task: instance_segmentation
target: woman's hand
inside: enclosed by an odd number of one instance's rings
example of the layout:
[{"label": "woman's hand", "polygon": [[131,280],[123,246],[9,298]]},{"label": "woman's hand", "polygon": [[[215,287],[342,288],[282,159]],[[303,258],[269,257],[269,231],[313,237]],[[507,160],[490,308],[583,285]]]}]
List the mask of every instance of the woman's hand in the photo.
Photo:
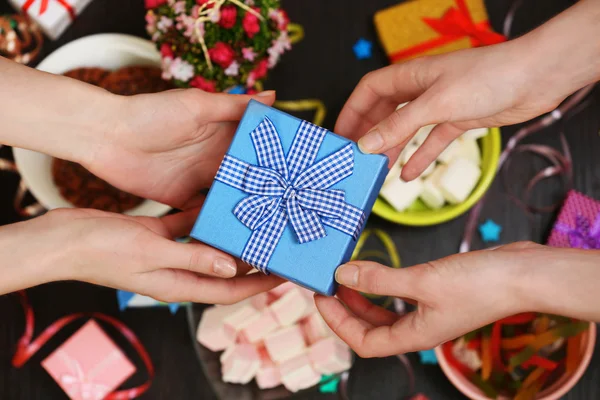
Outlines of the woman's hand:
[{"label": "woman's hand", "polygon": [[[487,250],[455,255],[422,265],[401,269],[393,269],[370,262],[352,262],[339,268],[335,279],[344,286],[338,290],[338,299],[316,295],[317,307],[329,326],[362,357],[380,357],[433,348],[442,343],[507,316],[527,311],[535,311],[564,315],[585,320],[600,320],[598,283],[600,279],[600,270],[597,266],[600,255],[598,251],[556,249],[524,242]],[[362,292],[403,298],[417,306],[417,310],[401,316],[373,305],[358,292]]]},{"label": "woman's hand", "polygon": [[250,268],[237,263],[233,257],[199,243],[176,243],[172,238],[187,234],[198,210],[168,216],[161,218],[135,217],[83,209],[61,209],[32,220],[0,228],[0,277],[0,294],[55,280],[78,280],[125,290],[149,296],[167,302],[191,301],[209,303],[233,303],[255,294],[268,290],[281,282],[280,278],[259,274],[245,275]]},{"label": "woman's hand", "polygon": [[[402,170],[402,178],[406,180],[414,179],[422,173],[453,140],[469,129],[500,126],[523,122],[553,109],[569,95],[581,87],[600,79],[600,46],[587,38],[600,35],[600,3],[593,0],[583,0],[546,24],[524,37],[502,44],[412,60],[398,65],[393,65],[368,74],[362,79],[341,112],[335,130],[339,134],[358,140],[360,148],[367,153],[387,153],[393,161],[419,128],[432,124],[438,124],[424,143]],[[398,104],[410,102],[407,106],[395,111]]]},{"label": "woman's hand", "polygon": [[[82,164],[93,173],[123,190],[182,209],[198,206],[202,199],[199,191],[210,186],[240,120],[252,96],[212,94],[195,89],[167,91],[162,93],[121,98],[122,105],[119,114],[114,116],[115,126],[95,141],[92,152],[82,160]],[[263,92],[253,98],[271,106],[275,98],[274,92]]]}]

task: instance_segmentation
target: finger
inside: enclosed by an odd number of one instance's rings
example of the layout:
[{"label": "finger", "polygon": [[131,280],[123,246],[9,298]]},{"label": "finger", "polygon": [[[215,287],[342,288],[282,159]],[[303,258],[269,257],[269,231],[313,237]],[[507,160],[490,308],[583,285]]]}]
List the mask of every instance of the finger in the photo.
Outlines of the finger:
[{"label": "finger", "polygon": [[[392,102],[397,105],[414,99],[424,92],[425,87],[421,85],[416,77],[421,74],[418,66],[422,64],[420,60],[413,60],[402,64],[394,65],[369,73],[361,80],[341,111],[335,130],[340,135],[350,137],[358,131],[360,135],[364,134],[364,123],[377,107],[382,100]],[[367,129],[372,128],[372,124]],[[389,112],[393,111],[392,107]]]},{"label": "finger", "polygon": [[167,229],[171,238],[176,238],[189,235],[194,225],[200,210],[199,206],[198,208],[191,209],[174,214],[171,214],[161,218],[163,223]]},{"label": "finger", "polygon": [[427,167],[437,159],[440,155],[451,143],[466,131],[451,123],[443,123],[434,127],[425,141],[413,155],[403,168],[401,176],[403,180],[410,181],[420,176]]},{"label": "finger", "polygon": [[[181,209],[186,210],[194,208],[201,208],[205,200],[206,196],[202,193],[198,193],[192,197],[184,203],[181,207]],[[218,163],[216,168],[214,167],[209,171],[204,170],[206,172],[211,174],[208,176],[214,176],[215,175],[218,168]]]},{"label": "finger", "polygon": [[199,112],[203,112],[204,122],[213,122],[240,121],[250,100],[253,99],[267,105],[272,105],[275,100],[275,91],[265,91],[252,96],[248,95],[236,95],[220,93],[209,93],[198,90],[195,90],[197,98],[197,107],[201,107]]},{"label": "finger", "polygon": [[336,271],[335,277],[337,282],[358,291],[366,293],[399,297],[406,297],[419,300],[418,281],[414,278],[412,268],[395,269],[378,264],[374,262],[364,261],[352,261],[351,263],[340,266]]},{"label": "finger", "polygon": [[164,269],[144,274],[140,283],[143,293],[161,301],[170,302],[189,302],[220,304],[233,304],[259,293],[267,291],[282,283],[282,279],[273,275],[256,274],[228,279],[220,279],[201,276],[189,271],[170,269]]},{"label": "finger", "polygon": [[197,243],[179,243],[174,241],[160,238],[160,240],[154,240],[148,243],[146,254],[146,265],[151,265],[153,270],[160,269],[180,269],[215,277],[231,278],[237,275],[237,267],[236,260],[231,256],[223,252],[206,245]]},{"label": "finger", "polygon": [[375,305],[358,292],[343,286],[341,286],[337,292],[337,296],[357,317],[362,319],[375,326],[390,325],[394,323],[399,318],[397,314]]},{"label": "finger", "polygon": [[317,295],[315,299],[318,310],[329,327],[360,356],[364,358],[373,357],[381,357],[400,354],[434,347],[418,328],[419,324],[417,321],[418,315],[415,311],[400,317],[394,325],[370,327],[362,320],[346,309],[338,299]]}]

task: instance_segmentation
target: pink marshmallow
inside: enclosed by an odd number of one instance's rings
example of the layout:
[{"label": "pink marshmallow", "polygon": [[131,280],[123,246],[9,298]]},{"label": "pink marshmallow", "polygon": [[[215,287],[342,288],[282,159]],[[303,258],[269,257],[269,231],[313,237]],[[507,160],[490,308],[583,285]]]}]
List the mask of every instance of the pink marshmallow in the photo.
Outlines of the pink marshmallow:
[{"label": "pink marshmallow", "polygon": [[301,288],[293,288],[288,291],[279,299],[271,304],[270,308],[276,318],[282,326],[289,326],[294,324],[306,315],[307,310],[311,308],[312,299],[307,299],[306,295],[302,293]]},{"label": "pink marshmallow", "polygon": [[348,346],[336,338],[331,337],[329,338],[323,339],[311,346],[309,350],[309,358],[315,370],[325,375],[336,374],[350,369],[352,360],[351,352]]},{"label": "pink marshmallow", "polygon": [[290,359],[300,354],[305,351],[306,347],[301,328],[296,325],[284,328],[283,328],[272,333],[265,337],[264,343],[270,357],[274,362],[279,363]]},{"label": "pink marshmallow", "polygon": [[270,290],[268,293],[276,297],[277,298],[281,297],[290,290],[294,288],[299,287],[298,286],[291,282],[288,281]]},{"label": "pink marshmallow", "polygon": [[260,315],[258,319],[254,320],[242,330],[241,335],[243,335],[246,340],[251,343],[256,343],[262,340],[270,333],[276,330],[280,326],[278,322],[275,318],[272,313],[269,309],[265,309]]},{"label": "pink marshmallow", "polygon": [[319,383],[321,379],[321,375],[315,371],[311,364],[309,357],[305,354],[302,354],[281,364],[280,367],[281,380],[285,387],[292,392],[296,392],[303,389],[309,388]]},{"label": "pink marshmallow", "polygon": [[321,340],[329,337],[336,336],[335,334],[329,327],[318,312],[312,314],[302,322],[302,327],[308,344],[311,345]]},{"label": "pink marshmallow", "polygon": [[259,347],[258,351],[261,359],[261,364],[260,368],[255,377],[258,387],[262,389],[268,389],[276,387],[281,384],[281,378],[279,368],[270,358],[267,351],[264,347]]},{"label": "pink marshmallow", "polygon": [[235,340],[235,334],[230,332],[226,332],[224,328],[224,319],[228,317],[234,310],[229,306],[223,306],[219,307],[212,307],[208,308],[203,312],[201,320],[197,330],[196,337],[199,343],[212,351],[221,351],[232,345]]},{"label": "pink marshmallow", "polygon": [[250,303],[246,301],[243,305],[236,309],[231,313],[224,319],[224,327],[226,334],[231,335],[236,335],[247,326],[256,320],[260,318],[260,314]]},{"label": "pink marshmallow", "polygon": [[251,297],[248,299],[250,303],[256,310],[261,311],[265,309],[268,305],[269,301],[269,295],[265,292],[263,292]]},{"label": "pink marshmallow", "polygon": [[246,344],[237,344],[229,351],[223,354],[224,362],[222,362],[222,377],[224,382],[243,384],[250,382],[256,375],[260,367],[261,362],[260,357],[256,348],[254,345]]}]

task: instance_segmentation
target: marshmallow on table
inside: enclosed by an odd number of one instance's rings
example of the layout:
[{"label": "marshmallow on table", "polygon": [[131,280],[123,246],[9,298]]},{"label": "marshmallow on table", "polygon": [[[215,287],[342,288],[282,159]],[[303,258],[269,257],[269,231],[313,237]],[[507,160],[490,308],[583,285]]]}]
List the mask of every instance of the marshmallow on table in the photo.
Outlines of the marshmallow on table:
[{"label": "marshmallow on table", "polygon": [[451,142],[442,153],[438,156],[437,160],[442,163],[448,164],[452,161],[459,156],[461,148],[457,140]]},{"label": "marshmallow on table", "polygon": [[459,157],[468,159],[477,165],[481,165],[481,154],[479,146],[476,140],[460,138],[459,137],[458,141],[460,145]]},{"label": "marshmallow on table", "polygon": [[488,128],[476,128],[478,129],[474,129],[466,131],[462,136],[462,138],[476,140],[482,137],[486,136],[489,131]]},{"label": "marshmallow on table", "polygon": [[252,320],[252,322],[242,329],[241,334],[248,342],[252,343],[256,343],[260,341],[265,338],[268,334],[276,330],[280,326],[278,322],[268,307],[260,314],[259,318]]},{"label": "marshmallow on table", "polygon": [[280,373],[279,368],[270,358],[267,351],[264,347],[260,347],[258,351],[261,361],[260,367],[256,374],[255,378],[258,386],[261,389],[268,389],[276,387],[281,384],[281,377]]},{"label": "marshmallow on table", "polygon": [[385,179],[385,183],[393,179],[398,179],[400,175],[401,170],[400,159],[400,155],[399,157],[390,169]]},{"label": "marshmallow on table", "polygon": [[402,166],[404,166],[416,152],[419,148],[419,146],[411,144],[408,144],[401,153],[400,156],[400,161]]},{"label": "marshmallow on table", "polygon": [[267,306],[268,305],[269,295],[265,292],[263,292],[249,298],[248,300],[253,307],[257,310],[260,311],[264,310]]},{"label": "marshmallow on table", "polygon": [[307,310],[311,307],[311,303],[315,303],[312,299],[307,297],[301,288],[295,287],[286,292],[283,296],[270,305],[270,309],[279,323],[284,326],[288,326],[292,325],[306,315]]},{"label": "marshmallow on table", "polygon": [[309,358],[306,354],[302,354],[287,361],[280,365],[280,373],[282,382],[287,389],[294,392],[311,387],[320,382],[321,376],[312,366]]},{"label": "marshmallow on table", "polygon": [[422,180],[419,178],[409,182],[404,181],[398,177],[397,179],[393,179],[384,184],[379,194],[393,207],[398,211],[402,211],[409,207],[419,196],[423,188]]},{"label": "marshmallow on table", "polygon": [[445,199],[442,193],[434,182],[434,180],[429,179],[425,179],[423,183],[423,189],[420,195],[421,200],[431,209],[438,209],[442,207],[445,203]]},{"label": "marshmallow on table", "polygon": [[473,190],[477,183],[481,174],[480,168],[471,161],[463,158],[458,158],[449,164],[440,178],[439,185],[440,190],[448,202],[455,204],[463,202]]},{"label": "marshmallow on table", "polygon": [[224,320],[224,326],[225,332],[229,335],[236,335],[240,332],[247,326],[256,320],[260,318],[261,315],[260,312],[253,307],[250,302],[244,301],[242,305],[227,316]]},{"label": "marshmallow on table", "polygon": [[436,165],[436,162],[434,161],[421,173],[420,177],[423,178],[424,178],[432,174],[435,169]]},{"label": "marshmallow on table", "polygon": [[277,363],[280,363],[296,356],[304,352],[306,348],[306,346],[302,332],[302,330],[297,324],[292,326],[283,328],[272,333],[266,336],[264,340],[264,344],[269,355],[272,360]]},{"label": "marshmallow on table", "polygon": [[326,375],[339,373],[350,369],[352,356],[349,347],[339,340],[335,338],[326,338],[312,345],[309,350],[309,357],[314,368],[320,373]]},{"label": "marshmallow on table", "polygon": [[336,335],[329,327],[319,313],[315,313],[306,318],[302,323],[302,327],[308,344],[314,344],[322,339],[330,337]]},{"label": "marshmallow on table", "polygon": [[288,291],[294,288],[298,287],[298,286],[291,282],[288,281],[270,290],[268,293],[278,298],[283,296]]},{"label": "marshmallow on table", "polygon": [[260,367],[261,363],[260,357],[255,346],[250,344],[236,344],[222,363],[222,377],[224,382],[241,384],[245,384],[249,382],[254,378]]},{"label": "marshmallow on table", "polygon": [[416,146],[421,146],[425,141],[435,126],[436,125],[428,125],[419,129],[413,138],[412,141]]},{"label": "marshmallow on table", "polygon": [[236,309],[231,306],[223,306],[219,307],[208,307],[203,313],[197,332],[196,337],[199,343],[212,351],[221,351],[232,345],[235,341],[235,333],[226,331],[224,327],[224,320]]}]

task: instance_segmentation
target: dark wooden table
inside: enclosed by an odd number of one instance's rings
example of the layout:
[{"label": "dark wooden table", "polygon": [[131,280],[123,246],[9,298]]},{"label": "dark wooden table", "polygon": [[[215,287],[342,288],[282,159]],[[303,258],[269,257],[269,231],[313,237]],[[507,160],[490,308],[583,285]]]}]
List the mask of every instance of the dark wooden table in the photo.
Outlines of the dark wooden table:
[{"label": "dark wooden table", "polygon": [[[372,60],[359,61],[355,60],[351,47],[360,36],[376,41],[372,20],[373,12],[397,2],[393,0],[284,0],[285,5],[293,21],[304,24],[307,36],[291,53],[286,55],[267,83],[267,87],[277,89],[279,99],[321,98],[329,109],[325,126],[332,128],[337,114],[355,85],[365,73],[386,65],[385,55],[376,45]],[[28,291],[35,310],[38,330],[61,316],[78,311],[98,311],[117,316],[134,330],[148,349],[156,367],[157,375],[144,399],[210,399],[214,397],[194,353],[183,310],[173,316],[165,309],[136,309],[119,313],[114,290],[73,282],[61,282],[37,287]],[[18,371],[9,364],[16,343],[23,330],[24,320],[17,298],[9,295],[0,297],[0,400],[65,399],[65,395],[38,363],[75,330],[76,326],[66,329],[53,339],[27,364]],[[600,136],[600,94],[597,90],[593,104],[563,126],[575,160],[575,188],[600,199]],[[94,0],[66,33],[56,42],[46,42],[44,55],[77,37],[104,32],[119,32],[145,37],[143,0]],[[405,265],[410,265],[456,253],[465,222],[464,216],[443,225],[419,229],[397,226],[374,217],[369,221],[370,225],[385,229],[393,235]],[[528,239],[543,242],[548,233],[555,215],[541,215],[528,220],[523,212],[509,201],[501,184],[497,180],[492,189],[481,218],[492,218],[503,226],[502,243]],[[351,387],[353,399],[396,399],[398,395],[396,374],[400,370],[388,361],[373,360]],[[528,0],[516,18],[515,32],[520,34],[532,29],[568,6],[570,0]],[[416,370],[418,389],[433,399],[461,399],[461,395],[448,381],[437,366],[421,366],[412,355]],[[600,399],[600,352],[597,351],[591,365],[579,383],[565,399]],[[20,217],[13,211],[12,200],[19,179],[10,174],[0,173],[0,225],[18,221]],[[522,183],[536,170],[544,165],[543,161],[528,157],[518,157],[514,162],[515,185]],[[487,0],[492,25],[498,30],[509,6],[509,0]],[[558,180],[543,184],[535,194],[536,201],[549,203],[562,195]],[[558,145],[557,135],[561,126],[538,134],[533,140],[539,143]],[[140,371],[128,382],[128,386],[143,382],[144,374]],[[515,132],[515,126],[503,129],[504,142]],[[1,0],[0,13],[12,12],[6,0]],[[11,152],[4,147],[0,155],[7,155]],[[476,238],[475,247],[483,245]],[[129,357],[136,359],[134,354],[128,350]],[[118,341],[126,349],[130,349],[125,343]]]}]

